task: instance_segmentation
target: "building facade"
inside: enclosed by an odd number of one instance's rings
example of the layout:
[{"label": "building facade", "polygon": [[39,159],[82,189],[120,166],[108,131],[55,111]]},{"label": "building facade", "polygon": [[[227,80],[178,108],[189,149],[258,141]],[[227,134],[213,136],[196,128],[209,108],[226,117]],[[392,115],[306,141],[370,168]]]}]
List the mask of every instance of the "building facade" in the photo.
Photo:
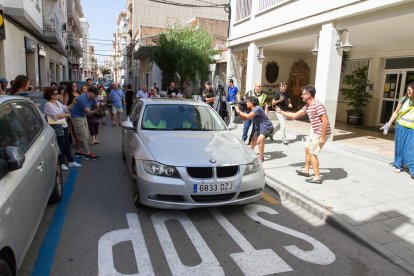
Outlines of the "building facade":
[{"label": "building facade", "polygon": [[316,97],[326,104],[331,123],[334,124],[335,120],[346,121],[348,107],[339,91],[341,86],[341,75],[363,65],[369,65],[368,78],[373,85],[369,88],[373,96],[365,110],[365,126],[378,126],[388,120],[398,101],[404,93],[409,82],[414,80],[414,36],[409,35],[410,29],[408,22],[414,15],[414,1],[390,0],[377,1],[373,0],[332,0],[328,1],[318,0],[311,1],[303,0],[243,0],[239,1],[231,0],[231,16],[227,76],[235,79],[242,92],[251,89],[255,82],[263,82],[265,92],[271,94],[275,91],[277,83],[281,80],[286,80],[294,97],[300,101],[300,87],[305,84],[315,84],[317,92]]},{"label": "building facade", "polygon": [[67,13],[68,21],[67,28],[68,44],[66,48],[68,57],[69,80],[82,80],[82,72],[80,66],[80,61],[83,56],[84,50],[81,43],[81,39],[83,35],[83,31],[80,19],[84,17],[82,8],[80,0],[67,0]]},{"label": "building facade", "polygon": [[55,4],[53,0],[36,1],[14,0],[4,0],[1,8],[4,12],[4,37],[0,41],[0,76],[7,78],[10,81],[20,74],[27,75],[31,80],[33,86],[49,86],[51,81],[59,81],[65,79],[68,66],[65,50],[67,40],[65,31],[66,29],[66,6],[67,2],[63,0]]}]

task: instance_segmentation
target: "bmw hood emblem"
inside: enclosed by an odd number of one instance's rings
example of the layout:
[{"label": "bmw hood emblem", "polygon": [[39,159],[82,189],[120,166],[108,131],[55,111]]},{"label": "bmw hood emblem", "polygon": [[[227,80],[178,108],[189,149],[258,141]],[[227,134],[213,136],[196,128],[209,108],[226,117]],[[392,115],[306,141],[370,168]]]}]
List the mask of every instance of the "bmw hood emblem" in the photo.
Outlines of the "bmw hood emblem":
[{"label": "bmw hood emblem", "polygon": [[217,160],[213,159],[208,160],[211,162],[209,163],[216,163],[216,161]]}]

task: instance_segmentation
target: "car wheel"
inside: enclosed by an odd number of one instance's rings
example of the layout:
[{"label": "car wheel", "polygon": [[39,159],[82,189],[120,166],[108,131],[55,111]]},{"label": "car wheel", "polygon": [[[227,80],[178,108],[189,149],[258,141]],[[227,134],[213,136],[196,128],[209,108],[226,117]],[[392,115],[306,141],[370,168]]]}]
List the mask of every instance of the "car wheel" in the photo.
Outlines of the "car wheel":
[{"label": "car wheel", "polygon": [[137,174],[136,165],[134,162],[133,165],[132,169],[133,175],[133,201],[136,208],[138,208],[142,207],[142,205],[140,201],[140,197],[138,185],[138,178]]},{"label": "car wheel", "polygon": [[63,197],[63,180],[62,176],[61,163],[59,157],[57,160],[56,168],[55,181],[54,188],[49,200],[49,203],[58,203]]},{"label": "car wheel", "polygon": [[13,275],[11,269],[9,265],[5,260],[1,259],[0,260],[0,275],[5,276],[11,276]]}]

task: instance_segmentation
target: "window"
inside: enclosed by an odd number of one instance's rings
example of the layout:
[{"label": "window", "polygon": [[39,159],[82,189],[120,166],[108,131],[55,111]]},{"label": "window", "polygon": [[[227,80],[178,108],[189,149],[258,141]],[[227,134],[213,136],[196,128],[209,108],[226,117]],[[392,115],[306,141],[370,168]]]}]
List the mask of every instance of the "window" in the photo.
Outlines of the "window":
[{"label": "window", "polygon": [[[347,74],[351,74],[353,71],[357,69],[365,66],[369,66],[369,59],[365,59],[361,60],[346,60],[343,62],[341,75],[339,89],[346,88],[348,87],[342,83],[343,76]],[[347,102],[341,92],[339,92],[338,98],[338,102]]]},{"label": "window", "polygon": [[250,16],[251,14],[252,4],[252,0],[239,0],[241,1],[237,1],[236,12],[236,21],[238,21],[245,18]]},{"label": "window", "polygon": [[19,118],[20,122],[27,139],[29,145],[33,144],[36,139],[41,133],[43,129],[43,121],[37,110],[34,105],[26,102],[13,102],[12,105],[16,113]]},{"label": "window", "polygon": [[20,125],[15,112],[13,110],[9,104],[0,107],[0,154],[4,154],[4,151],[7,146],[12,146],[20,148],[24,151],[27,151],[28,145],[21,125]]}]

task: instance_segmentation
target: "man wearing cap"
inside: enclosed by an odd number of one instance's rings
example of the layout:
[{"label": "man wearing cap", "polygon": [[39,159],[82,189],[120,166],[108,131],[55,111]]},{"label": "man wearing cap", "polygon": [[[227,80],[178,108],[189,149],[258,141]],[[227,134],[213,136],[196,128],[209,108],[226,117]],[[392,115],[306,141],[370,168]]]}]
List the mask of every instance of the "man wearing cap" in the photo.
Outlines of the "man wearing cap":
[{"label": "man wearing cap", "polygon": [[0,78],[0,95],[6,95],[8,90],[7,88],[8,80],[4,78]]},{"label": "man wearing cap", "polygon": [[[94,98],[98,95],[98,89],[93,86],[90,87],[88,87],[87,93],[84,93],[74,99],[75,103],[70,111],[72,120],[72,123],[80,142],[77,146],[77,151],[75,155],[84,157],[86,161],[87,160],[95,160],[100,158],[90,151],[88,143],[89,135],[88,122],[87,124],[86,116],[91,116],[95,114],[99,110],[102,108],[99,104],[97,109],[93,110],[90,109],[94,102]],[[81,149],[83,146],[84,152]]]}]

